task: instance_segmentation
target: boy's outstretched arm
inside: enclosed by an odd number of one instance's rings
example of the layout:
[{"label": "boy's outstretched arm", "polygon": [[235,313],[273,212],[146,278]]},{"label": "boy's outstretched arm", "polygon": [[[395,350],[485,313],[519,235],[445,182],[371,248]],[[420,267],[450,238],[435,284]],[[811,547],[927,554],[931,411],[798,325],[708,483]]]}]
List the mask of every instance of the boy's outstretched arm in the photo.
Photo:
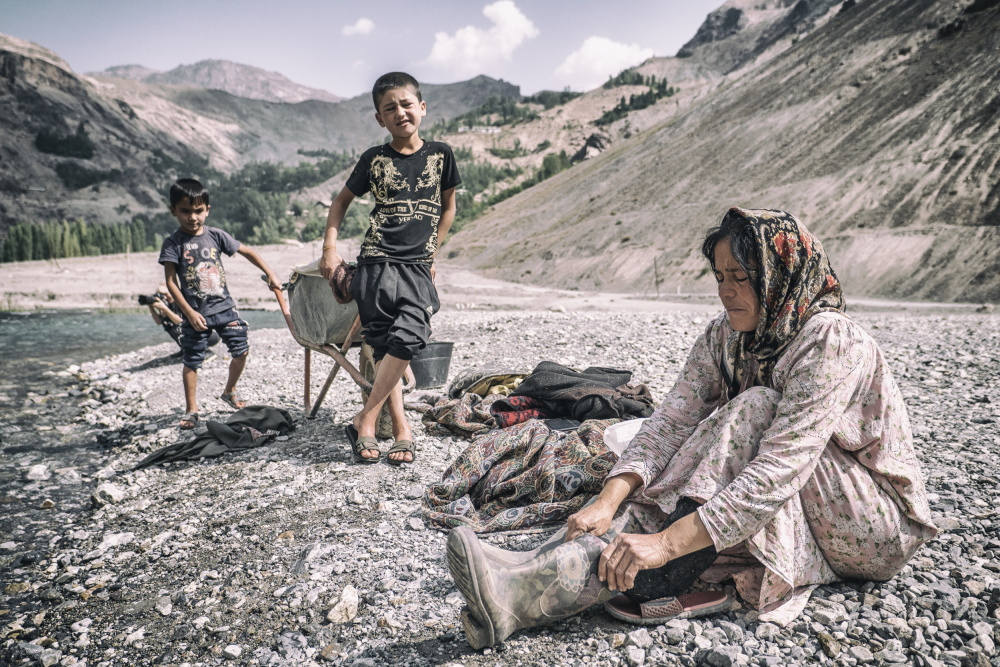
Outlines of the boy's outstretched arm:
[{"label": "boy's outstretched arm", "polygon": [[252,248],[241,243],[237,252],[264,272],[267,277],[268,283],[268,288],[272,290],[280,290],[282,286],[281,282],[275,275],[263,258]]},{"label": "boy's outstretched arm", "polygon": [[165,280],[168,290],[184,316],[196,331],[203,331],[207,329],[207,324],[203,315],[190,307],[183,295],[179,287],[176,277],[176,264],[169,262],[164,263]]},{"label": "boy's outstretched arm", "polygon": [[436,275],[436,254],[443,244],[446,236],[450,230],[454,220],[457,210],[455,194],[455,188],[450,188],[441,192],[442,211],[438,226],[437,245],[433,258],[430,272],[433,281]]},{"label": "boy's outstretched arm", "polygon": [[321,273],[325,279],[329,280],[332,276],[334,269],[344,261],[336,249],[339,231],[347,211],[354,198],[354,195],[345,185],[332,202],[328,215],[321,259],[319,267]]}]

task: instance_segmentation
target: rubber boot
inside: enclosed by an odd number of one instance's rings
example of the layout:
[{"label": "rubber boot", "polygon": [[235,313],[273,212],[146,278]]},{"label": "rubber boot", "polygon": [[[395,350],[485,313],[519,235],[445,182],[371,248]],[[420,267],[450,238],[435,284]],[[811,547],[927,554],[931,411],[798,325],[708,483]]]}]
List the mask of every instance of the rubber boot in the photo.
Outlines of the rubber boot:
[{"label": "rubber boot", "polygon": [[564,527],[552,535],[541,545],[533,550],[525,551],[509,551],[480,540],[480,545],[486,558],[490,563],[505,566],[518,565],[526,562],[536,557],[541,553],[556,547],[563,542],[567,529]]},{"label": "rubber boot", "polygon": [[487,557],[475,532],[464,526],[453,529],[449,535],[447,547],[447,560],[452,576],[468,605],[468,611],[462,614],[462,622],[469,644],[476,649],[495,646],[517,630],[542,625],[571,616],[597,603],[606,601],[613,596],[597,575],[598,559],[607,543],[592,535],[583,535],[569,542],[558,544],[553,543],[533,558],[522,563],[505,565]]}]

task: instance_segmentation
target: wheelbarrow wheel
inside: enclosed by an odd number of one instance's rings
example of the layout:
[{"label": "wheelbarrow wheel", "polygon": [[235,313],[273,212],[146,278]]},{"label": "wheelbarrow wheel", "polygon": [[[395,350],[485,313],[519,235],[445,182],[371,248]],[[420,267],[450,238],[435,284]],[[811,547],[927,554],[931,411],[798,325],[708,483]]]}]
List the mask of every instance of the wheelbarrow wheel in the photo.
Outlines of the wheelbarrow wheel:
[{"label": "wheelbarrow wheel", "polygon": [[[374,382],[376,371],[372,348],[366,343],[362,343],[360,354],[360,369],[367,381],[371,383]],[[379,413],[378,423],[376,429],[376,437],[383,440],[392,439],[393,435],[391,416],[389,410],[388,401],[386,401]],[[362,389],[362,398],[363,404],[367,402],[370,392]]]}]

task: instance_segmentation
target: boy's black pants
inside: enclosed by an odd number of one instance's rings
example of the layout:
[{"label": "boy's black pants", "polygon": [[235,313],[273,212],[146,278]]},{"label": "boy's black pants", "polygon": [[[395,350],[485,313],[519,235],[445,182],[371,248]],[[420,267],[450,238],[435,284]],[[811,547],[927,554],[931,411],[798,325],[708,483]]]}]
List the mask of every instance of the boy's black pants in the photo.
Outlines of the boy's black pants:
[{"label": "boy's black pants", "polygon": [[437,292],[430,275],[430,263],[406,264],[390,262],[359,264],[351,284],[351,294],[357,303],[366,342],[373,348],[373,358],[378,361],[388,354],[400,359],[409,360],[424,349],[431,334],[430,317],[441,308]]}]

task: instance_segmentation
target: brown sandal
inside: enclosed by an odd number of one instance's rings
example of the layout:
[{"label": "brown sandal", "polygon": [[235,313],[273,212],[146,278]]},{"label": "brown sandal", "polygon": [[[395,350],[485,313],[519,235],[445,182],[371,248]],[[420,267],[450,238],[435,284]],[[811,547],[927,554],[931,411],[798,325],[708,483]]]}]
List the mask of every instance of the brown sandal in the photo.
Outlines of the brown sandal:
[{"label": "brown sandal", "polygon": [[[387,463],[398,466],[404,464],[413,463],[416,459],[416,450],[413,441],[408,439],[402,439],[396,441],[387,454]],[[411,455],[411,460],[399,459],[394,459],[390,456],[395,453],[404,453],[408,451]]]},{"label": "brown sandal", "polygon": [[628,623],[639,625],[658,625],[674,618],[682,619],[703,616],[727,610],[733,602],[727,593],[719,591],[698,591],[674,597],[668,597],[641,603],[632,600],[624,595],[619,595],[605,603],[605,609],[611,616]]},{"label": "brown sandal", "polygon": [[[359,436],[357,429],[351,423],[345,427],[345,432],[352,449],[355,461],[366,464],[371,464],[378,463],[381,458],[381,452],[376,438],[369,436]],[[366,457],[362,455],[362,451],[377,451],[380,455],[373,457]]]}]

